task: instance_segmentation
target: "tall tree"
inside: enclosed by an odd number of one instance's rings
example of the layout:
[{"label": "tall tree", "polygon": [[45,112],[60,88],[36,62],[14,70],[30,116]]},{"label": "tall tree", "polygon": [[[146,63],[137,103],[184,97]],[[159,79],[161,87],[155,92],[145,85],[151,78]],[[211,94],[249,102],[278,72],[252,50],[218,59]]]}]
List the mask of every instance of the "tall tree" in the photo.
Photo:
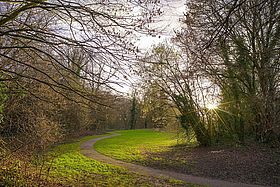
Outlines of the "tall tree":
[{"label": "tall tree", "polygon": [[279,78],[280,74],[279,67],[279,58],[280,6],[279,1],[269,0],[236,0],[226,1],[220,0],[216,1],[194,0],[187,3],[188,8],[185,21],[186,26],[181,33],[178,33],[177,39],[186,52],[191,54],[195,57],[193,62],[197,64],[198,70],[207,74],[208,78],[217,84],[222,91],[223,101],[223,108],[228,114],[224,113],[225,119],[231,119],[225,123],[233,124],[239,135],[239,139],[242,140],[246,129],[249,134],[254,133],[257,139],[261,141],[275,141],[280,134],[278,126],[280,120],[279,115]]},{"label": "tall tree", "polygon": [[131,129],[135,129],[136,125],[137,115],[137,103],[136,96],[136,92],[134,91],[132,98],[130,113],[129,128]]},{"label": "tall tree", "polygon": [[[161,44],[155,47],[150,54],[139,63],[140,67],[143,73],[143,79],[159,87],[161,91],[167,94],[167,98],[174,104],[181,114],[177,116],[183,128],[187,130],[194,130],[197,141],[202,145],[206,146],[210,145],[215,137],[214,132],[211,137],[208,130],[211,128],[209,114],[205,109],[206,102],[205,93],[207,85],[203,85],[203,77],[197,78],[200,73],[195,71],[196,66],[194,66],[186,60],[172,47]],[[208,97],[213,93],[212,89],[208,89]]]},{"label": "tall tree", "polygon": [[[164,92],[161,88],[154,80],[150,80],[150,82],[145,83],[143,87],[146,86],[143,90],[143,99],[141,107],[143,118],[144,118],[145,128],[149,127],[158,128],[165,128],[168,126],[172,128],[172,125],[174,125],[174,121],[176,121],[176,115],[174,110],[176,110],[173,103],[172,103],[168,97],[168,94]],[[173,129],[175,128],[177,127],[173,127]]]}]

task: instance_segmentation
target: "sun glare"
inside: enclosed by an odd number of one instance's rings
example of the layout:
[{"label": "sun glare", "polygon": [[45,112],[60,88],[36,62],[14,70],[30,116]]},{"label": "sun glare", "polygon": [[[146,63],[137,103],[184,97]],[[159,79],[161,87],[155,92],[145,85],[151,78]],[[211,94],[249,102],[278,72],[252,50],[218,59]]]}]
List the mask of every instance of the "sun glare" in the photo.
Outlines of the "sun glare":
[{"label": "sun glare", "polygon": [[210,110],[213,110],[218,108],[218,103],[210,103],[206,105],[206,108]]}]

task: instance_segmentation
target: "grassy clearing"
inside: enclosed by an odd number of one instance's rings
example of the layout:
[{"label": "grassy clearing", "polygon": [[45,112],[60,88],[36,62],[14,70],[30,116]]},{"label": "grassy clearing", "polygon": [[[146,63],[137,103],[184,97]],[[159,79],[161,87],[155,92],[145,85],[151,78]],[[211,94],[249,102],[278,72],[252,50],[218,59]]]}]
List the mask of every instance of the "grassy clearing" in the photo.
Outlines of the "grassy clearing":
[{"label": "grassy clearing", "polygon": [[[120,167],[114,166],[96,161],[88,158],[84,156],[80,153],[80,144],[85,141],[94,138],[98,136],[91,136],[82,139],[78,141],[57,146],[52,151],[48,153],[48,158],[46,162],[44,171],[44,176],[48,178],[48,180],[55,181],[55,183],[60,184],[64,186],[186,186],[186,184],[178,180],[158,178],[150,177],[130,172],[127,170]],[[42,162],[43,161],[36,161],[42,163]]]},{"label": "grassy clearing", "polygon": [[177,139],[177,135],[175,133],[163,132],[154,131],[154,130],[143,129],[141,130],[137,130],[115,131],[116,133],[121,134],[121,136],[117,136],[109,139],[105,139],[97,142],[94,147],[97,151],[101,153],[119,160],[122,160],[128,162],[136,163],[141,165],[153,167],[163,169],[161,168],[177,171],[178,168],[183,168],[184,172],[186,171],[190,171],[194,168],[196,163],[187,161],[175,154],[170,157],[163,156],[169,153],[171,153],[174,147],[185,145],[191,146],[195,146],[195,142],[191,141],[187,142],[182,142],[178,143]]},{"label": "grassy clearing", "polygon": [[[117,136],[109,139],[105,139],[97,142],[94,147],[97,151],[108,156],[124,161],[141,163],[145,162],[145,155],[142,153],[149,152],[157,152],[166,151],[172,146],[176,145],[177,143],[176,137],[174,133],[161,132],[150,130],[144,129],[146,130],[133,130],[119,131],[115,131],[116,133],[121,134],[121,136]],[[154,159],[159,159],[158,157]]]}]

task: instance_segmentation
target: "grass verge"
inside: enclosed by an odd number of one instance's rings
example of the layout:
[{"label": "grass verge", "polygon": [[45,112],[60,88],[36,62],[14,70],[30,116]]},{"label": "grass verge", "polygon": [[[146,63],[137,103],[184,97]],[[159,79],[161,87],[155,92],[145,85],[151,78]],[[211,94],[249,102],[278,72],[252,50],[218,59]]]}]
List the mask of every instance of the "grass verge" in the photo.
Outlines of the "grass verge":
[{"label": "grass verge", "polygon": [[[48,158],[45,162],[44,176],[48,178],[48,180],[54,181],[56,184],[60,184],[63,186],[192,186],[177,180],[170,179],[158,178],[137,174],[129,171],[120,167],[115,166],[108,164],[102,163],[86,157],[80,153],[80,144],[83,142],[98,136],[89,136],[78,141],[57,146],[53,150],[48,153]],[[36,160],[41,163],[43,161]]]}]

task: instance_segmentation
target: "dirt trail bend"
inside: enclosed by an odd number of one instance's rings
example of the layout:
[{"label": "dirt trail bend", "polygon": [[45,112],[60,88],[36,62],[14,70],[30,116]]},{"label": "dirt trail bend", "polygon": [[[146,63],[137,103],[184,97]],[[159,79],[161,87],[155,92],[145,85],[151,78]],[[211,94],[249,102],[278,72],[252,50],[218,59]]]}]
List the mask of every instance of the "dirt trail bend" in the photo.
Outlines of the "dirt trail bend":
[{"label": "dirt trail bend", "polygon": [[255,185],[240,183],[235,183],[221,180],[213,179],[206,178],[189,175],[181,173],[171,172],[173,171],[161,170],[152,168],[138,165],[117,160],[99,153],[95,150],[93,149],[93,145],[98,141],[104,139],[109,138],[120,135],[118,134],[113,134],[106,136],[102,137],[93,139],[85,142],[81,144],[80,149],[82,154],[87,157],[91,158],[98,161],[114,165],[123,167],[133,172],[135,172],[146,175],[158,177],[163,177],[172,178],[180,180],[187,182],[203,185],[206,185],[216,187],[262,187],[259,185]]}]

